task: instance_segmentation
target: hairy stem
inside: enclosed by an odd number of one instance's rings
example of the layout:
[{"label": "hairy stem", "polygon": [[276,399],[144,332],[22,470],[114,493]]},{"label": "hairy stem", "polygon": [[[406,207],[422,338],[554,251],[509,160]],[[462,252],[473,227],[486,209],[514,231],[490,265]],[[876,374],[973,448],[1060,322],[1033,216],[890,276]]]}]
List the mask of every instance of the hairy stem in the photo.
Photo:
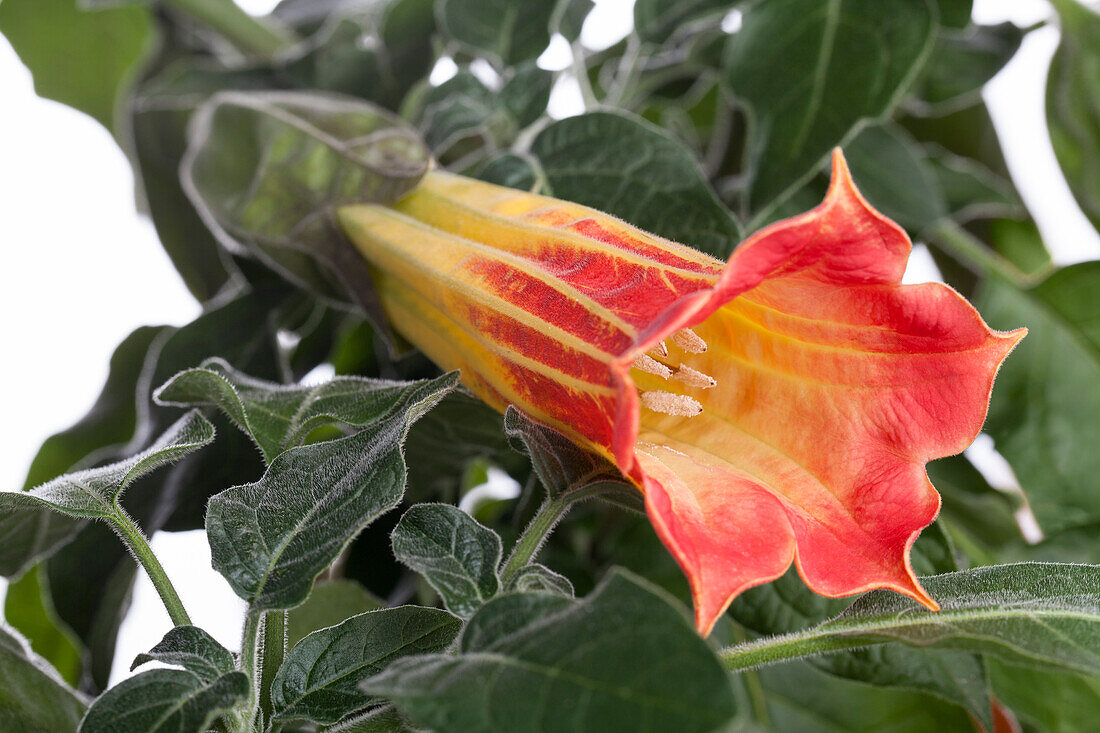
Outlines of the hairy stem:
[{"label": "hairy stem", "polygon": [[244,11],[232,0],[164,0],[164,4],[194,18],[218,33],[244,54],[266,58],[274,57],[294,45],[296,39],[289,31],[253,17]]},{"label": "hairy stem", "polygon": [[113,528],[137,560],[145,570],[162,600],[174,625],[178,626],[191,625],[191,620],[182,603],[175,589],[159,561],[151,549],[142,531],[123,509],[116,504],[112,519]]},{"label": "hairy stem", "polygon": [[250,733],[253,729],[253,723],[256,719],[259,706],[258,684],[262,666],[263,620],[264,612],[250,608],[245,618],[239,662],[241,670],[248,676],[250,683],[250,693],[245,709],[235,717],[234,730],[240,733]]},{"label": "hairy stem", "polygon": [[556,525],[566,514],[572,503],[567,499],[569,493],[549,497],[542,505],[517,541],[513,550],[501,571],[501,583],[503,587],[508,588],[521,569],[531,561]]},{"label": "hairy stem", "polygon": [[287,611],[279,611],[267,612],[264,617],[263,646],[261,661],[259,696],[260,707],[266,720],[270,720],[272,715],[271,696],[272,683],[277,672],[281,666],[286,652],[287,636]]}]

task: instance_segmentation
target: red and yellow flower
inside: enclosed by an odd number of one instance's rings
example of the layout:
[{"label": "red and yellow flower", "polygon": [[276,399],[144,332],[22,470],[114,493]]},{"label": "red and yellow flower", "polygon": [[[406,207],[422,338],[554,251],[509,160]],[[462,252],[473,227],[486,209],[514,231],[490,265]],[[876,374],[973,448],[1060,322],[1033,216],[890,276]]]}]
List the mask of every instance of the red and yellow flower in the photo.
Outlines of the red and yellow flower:
[{"label": "red and yellow flower", "polygon": [[940,499],[925,473],[926,461],[963,451],[982,428],[995,372],[1025,331],[995,333],[961,296],[944,284],[901,285],[911,245],[903,230],[873,209],[858,192],[838,150],[828,195],[816,209],[758,231],[725,262],[641,231],[591,208],[435,171],[394,206],[356,205],[339,211],[342,226],[375,269],[379,296],[395,328],[442,367],[461,370],[465,385],[500,411],[511,404],[609,458],[643,491],[651,523],[691,580],[699,632],[706,634],[737,593],[780,576],[793,562],[809,587],[823,596],[843,596],[875,588],[889,588],[936,609],[911,569],[909,547],[939,511]]}]

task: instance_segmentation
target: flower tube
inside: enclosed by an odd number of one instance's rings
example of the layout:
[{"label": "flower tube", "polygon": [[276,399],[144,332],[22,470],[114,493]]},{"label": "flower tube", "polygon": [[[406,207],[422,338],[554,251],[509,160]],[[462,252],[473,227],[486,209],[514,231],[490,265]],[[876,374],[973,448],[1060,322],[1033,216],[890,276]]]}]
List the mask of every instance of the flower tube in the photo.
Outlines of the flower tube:
[{"label": "flower tube", "polygon": [[706,635],[737,593],[781,576],[793,562],[811,590],[832,598],[887,587],[936,610],[911,568],[908,549],[939,511],[940,499],[925,473],[925,462],[966,449],[983,426],[995,372],[1025,331],[995,333],[959,294],[943,284],[901,285],[911,243],[902,229],[873,209],[855,188],[840,151],[835,152],[831,186],[822,204],[805,214],[771,225],[747,239],[725,263],[685,246],[654,237],[593,209],[433,170],[394,206],[356,205],[339,210],[341,226],[373,267],[379,297],[394,327],[444,369],[460,369],[466,386],[502,412],[509,403],[612,460],[644,494],[650,522],[690,579],[699,633]]}]

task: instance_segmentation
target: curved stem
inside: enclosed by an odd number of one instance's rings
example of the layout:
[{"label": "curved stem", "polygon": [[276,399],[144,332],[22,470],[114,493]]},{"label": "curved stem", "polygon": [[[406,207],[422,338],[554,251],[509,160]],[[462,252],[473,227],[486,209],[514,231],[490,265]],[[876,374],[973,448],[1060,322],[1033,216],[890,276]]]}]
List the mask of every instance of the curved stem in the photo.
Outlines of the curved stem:
[{"label": "curved stem", "polygon": [[519,572],[536,554],[558,522],[564,517],[573,502],[566,500],[567,494],[549,497],[544,502],[517,541],[511,554],[501,570],[501,586],[508,588]]},{"label": "curved stem", "polygon": [[162,600],[174,625],[178,626],[191,625],[191,621],[175,589],[157,558],[151,549],[142,531],[126,513],[122,508],[116,505],[111,522],[116,532],[145,570]]},{"label": "curved stem", "polygon": [[218,33],[244,54],[268,58],[276,56],[296,43],[296,38],[287,30],[251,16],[230,0],[163,0],[164,4],[189,15]]},{"label": "curved stem", "polygon": [[262,641],[263,611],[249,609],[245,619],[239,663],[242,671],[248,676],[250,684],[250,693],[246,708],[243,713],[236,717],[234,728],[241,733],[247,733],[252,731],[259,704],[258,686],[260,681],[258,673],[262,663],[260,658]]},{"label": "curved stem", "polygon": [[263,646],[259,684],[259,704],[265,719],[270,720],[272,716],[271,691],[273,680],[283,661],[286,651],[287,611],[276,610],[266,613],[264,619]]},{"label": "curved stem", "polygon": [[730,671],[743,671],[770,664],[818,654],[874,645],[876,641],[863,637],[846,638],[834,635],[815,635],[812,631],[808,633],[798,633],[769,637],[728,647],[719,652],[719,656],[726,669]]},{"label": "curved stem", "polygon": [[1027,288],[1039,279],[1022,271],[1006,258],[988,247],[984,243],[951,220],[945,219],[934,225],[926,232],[926,238],[971,270],[985,277],[998,277],[1020,288]]}]

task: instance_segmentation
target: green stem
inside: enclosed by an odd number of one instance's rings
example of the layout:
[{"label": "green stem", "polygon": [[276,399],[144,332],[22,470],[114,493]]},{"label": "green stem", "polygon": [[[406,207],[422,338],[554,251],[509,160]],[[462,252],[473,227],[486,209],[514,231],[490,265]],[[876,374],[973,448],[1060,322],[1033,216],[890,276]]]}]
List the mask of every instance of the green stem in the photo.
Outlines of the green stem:
[{"label": "green stem", "polygon": [[275,57],[296,43],[296,38],[287,30],[255,18],[244,11],[232,0],[162,0],[165,5],[183,12],[201,22],[218,33],[244,54],[266,58]]},{"label": "green stem", "polygon": [[275,675],[282,664],[286,651],[287,611],[273,611],[265,614],[263,636],[263,649],[261,659],[259,701],[260,707],[266,720],[270,720],[272,716],[271,695],[271,688]]},{"label": "green stem", "polygon": [[811,631],[768,637],[727,647],[719,652],[719,656],[726,669],[730,671],[743,671],[766,665],[818,654],[874,645],[876,642],[865,637],[856,636],[847,638],[833,634],[823,635]]},{"label": "green stem", "polygon": [[157,558],[151,549],[146,538],[141,530],[120,506],[116,505],[113,513],[112,524],[114,529],[147,573],[163,602],[174,625],[178,626],[191,625],[191,621],[175,589]]},{"label": "green stem", "polygon": [[236,717],[234,729],[240,733],[248,733],[252,731],[259,704],[259,697],[257,689],[259,681],[259,672],[262,664],[261,655],[261,649],[264,612],[250,609],[246,615],[242,637],[242,645],[239,661],[241,669],[248,676],[250,683],[250,693],[246,708],[240,715]]},{"label": "green stem", "polygon": [[967,267],[978,274],[988,277],[997,277],[1022,289],[1034,284],[1036,278],[1019,269],[1010,261],[988,247],[984,243],[951,220],[945,219],[932,226],[926,233],[926,238]]},{"label": "green stem", "polygon": [[[748,694],[753,716],[765,728],[771,728],[770,717],[767,707],[766,694],[759,676],[754,670],[744,670],[741,677]],[[747,638],[744,629],[740,627],[736,627],[733,634],[741,644],[746,643]]]},{"label": "green stem", "polygon": [[566,493],[556,496],[552,496],[544,502],[517,541],[512,552],[501,571],[501,583],[504,588],[508,588],[520,570],[531,561],[556,525],[561,520],[572,504],[567,498],[570,494]]}]

